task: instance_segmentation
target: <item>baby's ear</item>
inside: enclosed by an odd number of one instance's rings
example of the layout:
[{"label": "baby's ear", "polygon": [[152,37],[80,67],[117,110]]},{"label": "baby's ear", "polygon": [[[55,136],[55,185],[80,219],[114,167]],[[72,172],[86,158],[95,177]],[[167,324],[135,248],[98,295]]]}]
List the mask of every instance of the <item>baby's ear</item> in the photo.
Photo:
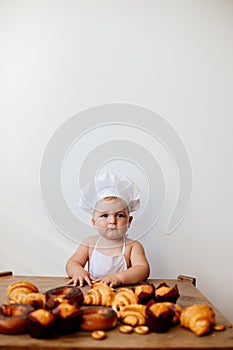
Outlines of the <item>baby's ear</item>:
[{"label": "baby's ear", "polygon": [[95,222],[94,218],[92,218],[91,222],[94,227],[95,227]]},{"label": "baby's ear", "polygon": [[133,220],[133,216],[129,216],[129,226],[130,228],[130,224],[131,224]]}]

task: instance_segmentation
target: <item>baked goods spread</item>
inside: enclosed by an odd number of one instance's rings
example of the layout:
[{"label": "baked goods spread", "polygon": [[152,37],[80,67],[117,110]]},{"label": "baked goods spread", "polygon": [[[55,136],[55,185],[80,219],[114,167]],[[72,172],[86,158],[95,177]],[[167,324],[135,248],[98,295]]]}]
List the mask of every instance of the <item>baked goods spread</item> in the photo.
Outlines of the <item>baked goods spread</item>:
[{"label": "baked goods spread", "polygon": [[170,287],[165,283],[160,284],[157,288],[152,284],[144,282],[135,287],[122,287],[114,289],[103,283],[94,283],[84,295],[80,287],[64,286],[51,289],[41,294],[38,287],[27,281],[18,281],[10,284],[7,289],[8,302],[0,306],[0,333],[7,334],[16,334],[27,332],[34,338],[48,338],[78,332],[79,330],[92,332],[92,339],[105,339],[106,331],[118,326],[119,332],[127,334],[133,333],[144,334],[151,332],[162,333],[168,331],[170,327],[178,325],[188,329],[198,336],[207,334],[214,330],[225,330],[224,325],[215,323],[215,315],[213,310],[209,305],[196,304],[182,309],[176,302],[180,295],[177,286]]}]

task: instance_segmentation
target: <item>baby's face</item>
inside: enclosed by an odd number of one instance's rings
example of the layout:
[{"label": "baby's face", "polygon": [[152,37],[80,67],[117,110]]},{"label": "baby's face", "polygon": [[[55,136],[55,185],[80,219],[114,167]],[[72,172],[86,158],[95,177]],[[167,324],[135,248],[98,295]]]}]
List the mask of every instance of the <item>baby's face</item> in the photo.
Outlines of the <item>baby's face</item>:
[{"label": "baby's face", "polygon": [[117,239],[125,235],[125,234],[128,229],[133,218],[129,214],[128,208],[123,200],[119,198],[107,199],[109,200],[101,199],[97,204],[93,215],[92,222],[93,226],[98,229],[99,233],[104,237],[110,239]]}]

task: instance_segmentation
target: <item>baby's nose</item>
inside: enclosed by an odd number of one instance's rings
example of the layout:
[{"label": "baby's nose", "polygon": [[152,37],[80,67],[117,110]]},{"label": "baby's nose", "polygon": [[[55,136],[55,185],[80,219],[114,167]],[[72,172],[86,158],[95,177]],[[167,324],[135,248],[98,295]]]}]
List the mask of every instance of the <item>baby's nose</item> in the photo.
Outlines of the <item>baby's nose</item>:
[{"label": "baby's nose", "polygon": [[110,215],[109,218],[109,222],[111,223],[115,223],[116,221],[116,216],[114,215]]}]

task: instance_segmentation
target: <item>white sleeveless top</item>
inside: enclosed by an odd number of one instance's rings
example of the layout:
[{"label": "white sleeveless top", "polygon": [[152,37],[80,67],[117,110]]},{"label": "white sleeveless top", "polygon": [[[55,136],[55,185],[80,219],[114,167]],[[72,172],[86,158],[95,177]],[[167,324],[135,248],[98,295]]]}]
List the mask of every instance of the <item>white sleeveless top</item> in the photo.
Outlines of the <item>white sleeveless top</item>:
[{"label": "white sleeveless top", "polygon": [[116,273],[127,269],[127,267],[126,260],[124,255],[126,246],[126,240],[124,236],[124,242],[122,250],[120,254],[114,255],[112,256],[106,255],[96,250],[100,239],[101,237],[100,235],[97,240],[90,259],[89,270],[90,273],[93,277],[97,278],[101,278],[111,274],[115,274]]}]

